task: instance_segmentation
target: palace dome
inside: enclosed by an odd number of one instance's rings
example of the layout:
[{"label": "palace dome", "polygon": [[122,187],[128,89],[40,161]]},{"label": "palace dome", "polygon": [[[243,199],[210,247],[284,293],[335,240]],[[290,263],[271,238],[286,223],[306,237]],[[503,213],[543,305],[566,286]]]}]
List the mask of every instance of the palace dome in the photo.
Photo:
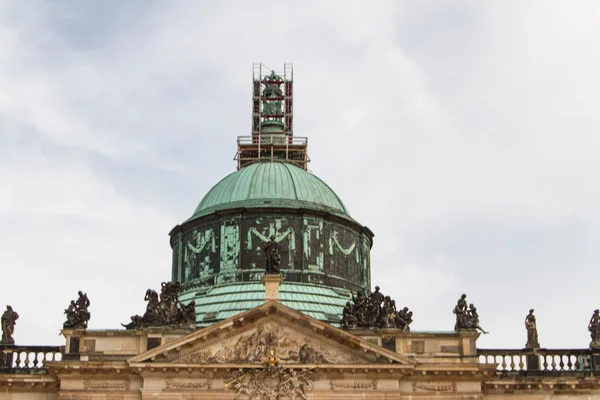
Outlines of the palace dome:
[{"label": "palace dome", "polygon": [[304,208],[313,210],[324,211],[346,218],[351,219],[348,211],[336,193],[324,182],[316,176],[300,168],[289,163],[273,161],[255,163],[230,174],[214,186],[204,197],[196,209],[190,220],[205,216],[217,211],[236,208]]}]

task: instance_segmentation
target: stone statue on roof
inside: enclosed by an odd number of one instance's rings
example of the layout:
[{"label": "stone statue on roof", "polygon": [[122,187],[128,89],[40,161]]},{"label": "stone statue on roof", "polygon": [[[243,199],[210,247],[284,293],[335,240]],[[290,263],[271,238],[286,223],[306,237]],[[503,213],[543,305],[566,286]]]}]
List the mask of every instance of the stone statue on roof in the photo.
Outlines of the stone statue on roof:
[{"label": "stone statue on roof", "polygon": [[14,328],[16,321],[19,317],[18,313],[15,312],[10,305],[7,305],[6,311],[2,314],[1,318],[2,338],[0,344],[14,344],[15,342],[12,336],[14,333]]}]

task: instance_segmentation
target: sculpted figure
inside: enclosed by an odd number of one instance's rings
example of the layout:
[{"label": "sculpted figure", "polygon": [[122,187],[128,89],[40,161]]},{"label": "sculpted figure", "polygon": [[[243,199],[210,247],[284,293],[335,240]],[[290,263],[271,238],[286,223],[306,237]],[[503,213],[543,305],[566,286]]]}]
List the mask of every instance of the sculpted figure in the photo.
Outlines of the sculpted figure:
[{"label": "sculpted figure", "polygon": [[474,304],[470,304],[467,316],[468,320],[467,325],[468,329],[472,329],[479,330],[483,333],[485,334],[489,333],[484,330],[479,324],[479,318],[476,307],[475,308]]},{"label": "sculpted figure", "polygon": [[87,329],[88,323],[90,319],[91,314],[88,310],[90,303],[89,299],[86,294],[79,290],[77,300],[72,300],[67,308],[64,312],[67,320],[63,324],[63,329]]},{"label": "sculpted figure", "polygon": [[146,292],[144,300],[148,302],[146,307],[146,311],[142,317],[144,322],[147,326],[153,324],[159,324],[163,321],[162,314],[160,310],[160,304],[158,294],[157,292],[149,288]]},{"label": "sculpted figure", "polygon": [[462,294],[455,307],[453,311],[456,317],[456,321],[454,329],[456,331],[467,329],[467,307],[466,294]]},{"label": "sculpted figure", "polygon": [[195,322],[196,318],[195,305],[195,300],[192,300],[187,306],[182,304],[181,306],[182,308],[182,318],[183,322]]},{"label": "sculpted figure", "polygon": [[178,293],[180,288],[180,284],[177,280],[173,282],[161,282],[160,307],[160,313],[162,318],[163,324],[171,324],[176,323],[179,316],[177,305],[178,301]]},{"label": "sculpted figure", "polygon": [[146,307],[146,311],[143,316],[135,315],[130,317],[131,322],[127,324],[120,324],[127,329],[137,329],[150,326],[162,326],[184,324],[194,323],[196,318],[195,313],[195,301],[191,301],[187,306],[181,303],[178,297],[181,285],[177,280],[170,282],[162,282],[160,296],[154,289],[147,289],[144,300],[148,302]]},{"label": "sculpted figure", "polygon": [[401,329],[405,333],[410,331],[410,323],[412,323],[412,317],[413,313],[411,311],[410,312],[408,307],[404,307],[403,309],[398,312],[397,319],[397,327]]},{"label": "sculpted figure", "polygon": [[389,328],[396,326],[397,314],[396,312],[395,301],[391,300],[389,296],[385,296],[383,304],[383,320],[384,326]]},{"label": "sculpted figure", "polygon": [[600,310],[596,309],[593,314],[588,325],[588,329],[591,335],[591,339],[590,348],[596,348],[600,347]]},{"label": "sculpted figure", "polygon": [[265,254],[266,261],[265,272],[267,274],[280,274],[280,258],[278,250],[278,244],[275,239],[275,235],[271,235],[269,241],[263,243],[262,247]]},{"label": "sculpted figure", "polygon": [[1,318],[2,338],[0,344],[14,344],[15,342],[12,336],[14,333],[14,327],[19,316],[12,308],[10,305],[7,305],[6,311],[2,314]]},{"label": "sculpted figure", "polygon": [[343,310],[343,313],[341,325],[343,329],[347,329],[350,327],[356,327],[357,323],[357,320],[355,315],[354,314],[354,308],[350,302],[347,302]]},{"label": "sculpted figure", "polygon": [[364,327],[368,326],[367,315],[366,317],[367,309],[367,299],[365,295],[360,291],[358,291],[356,297],[353,296],[353,300],[354,304],[353,308],[354,310],[354,315],[357,321],[357,326]]},{"label": "sculpted figure", "polygon": [[536,323],[536,319],[534,315],[534,309],[531,309],[525,319],[525,325],[527,333],[527,342],[525,346],[527,348],[539,348],[538,336]]},{"label": "sculpted figure", "polygon": [[75,303],[80,320],[84,322],[86,328],[88,323],[91,315],[88,310],[90,303],[89,299],[86,293],[81,292],[83,291],[78,291],[78,298]]},{"label": "sculpted figure", "polygon": [[384,296],[380,291],[380,287],[376,286],[374,292],[370,294],[368,298],[364,295],[362,291],[358,291],[355,297],[353,293],[352,298],[353,303],[347,302],[343,310],[343,315],[341,325],[342,329],[347,329],[351,327],[368,328],[399,328],[406,332],[411,331],[409,326],[412,321],[412,314],[407,307],[397,312],[395,300],[391,299],[390,296]]},{"label": "sculpted figure", "polygon": [[367,308],[369,324],[373,327],[379,327],[383,325],[382,316],[383,318],[383,313],[381,305],[385,298],[385,296],[379,291],[381,287],[376,286],[374,291],[369,297]]}]

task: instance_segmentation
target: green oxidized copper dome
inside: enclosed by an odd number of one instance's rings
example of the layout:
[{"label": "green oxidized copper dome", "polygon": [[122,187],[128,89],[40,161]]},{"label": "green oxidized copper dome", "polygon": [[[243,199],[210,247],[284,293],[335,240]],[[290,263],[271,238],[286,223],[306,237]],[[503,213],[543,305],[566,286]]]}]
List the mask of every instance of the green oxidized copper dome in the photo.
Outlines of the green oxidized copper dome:
[{"label": "green oxidized copper dome", "polygon": [[201,201],[190,219],[198,218],[220,210],[239,208],[275,207],[280,208],[304,208],[328,212],[350,219],[348,211],[338,196],[329,186],[316,176],[289,163],[267,161],[255,163],[230,174],[223,179],[212,188]]}]

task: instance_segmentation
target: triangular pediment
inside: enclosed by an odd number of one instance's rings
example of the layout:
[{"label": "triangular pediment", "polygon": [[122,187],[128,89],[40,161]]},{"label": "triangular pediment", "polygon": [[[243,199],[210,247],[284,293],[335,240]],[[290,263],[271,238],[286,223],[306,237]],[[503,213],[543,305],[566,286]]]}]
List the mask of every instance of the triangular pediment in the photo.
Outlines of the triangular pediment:
[{"label": "triangular pediment", "polygon": [[407,366],[416,364],[415,360],[383,348],[283,305],[278,302],[271,301],[209,327],[197,331],[139,355],[129,361],[131,366],[165,365],[185,367],[191,365],[232,366],[264,365],[264,358],[272,350],[281,365],[342,365],[403,364]]}]

